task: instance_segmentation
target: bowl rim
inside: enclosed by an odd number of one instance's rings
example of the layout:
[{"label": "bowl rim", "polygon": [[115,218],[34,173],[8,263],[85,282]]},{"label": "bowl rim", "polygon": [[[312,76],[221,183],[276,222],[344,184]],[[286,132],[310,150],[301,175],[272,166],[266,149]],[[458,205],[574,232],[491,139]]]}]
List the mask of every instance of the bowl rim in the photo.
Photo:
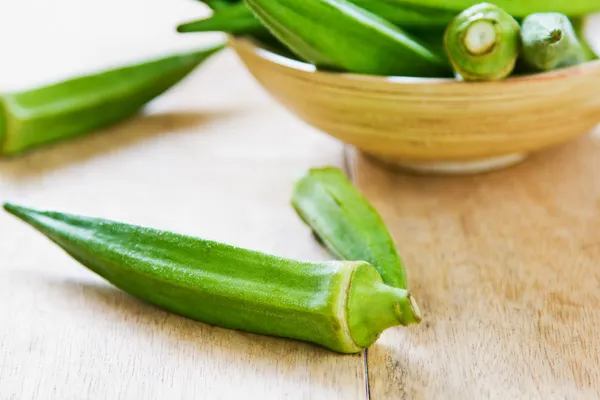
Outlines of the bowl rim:
[{"label": "bowl rim", "polygon": [[228,41],[233,45],[234,49],[243,48],[264,60],[286,68],[311,74],[341,79],[373,83],[392,84],[438,84],[453,85],[457,84],[464,85],[494,85],[521,84],[525,82],[531,82],[564,79],[577,75],[585,75],[596,73],[600,70],[600,60],[593,60],[578,65],[545,72],[526,75],[513,76],[497,81],[489,81],[467,82],[451,78],[412,77],[404,76],[382,76],[344,72],[335,72],[318,70],[313,64],[289,58],[268,49],[257,40],[248,36],[238,36],[228,35]]}]

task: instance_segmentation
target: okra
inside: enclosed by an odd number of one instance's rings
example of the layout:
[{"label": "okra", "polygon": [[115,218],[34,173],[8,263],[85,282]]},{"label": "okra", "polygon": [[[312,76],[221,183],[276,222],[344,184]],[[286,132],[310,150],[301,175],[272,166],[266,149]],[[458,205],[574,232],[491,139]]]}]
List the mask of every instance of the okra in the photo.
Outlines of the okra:
[{"label": "okra", "polygon": [[223,48],[223,45],[196,51],[176,54],[131,65],[102,71],[58,82],[34,89],[0,95],[0,155],[15,155],[32,149],[39,146],[91,132],[127,119],[136,113],[150,101],[165,92],[184,78],[206,59]]},{"label": "okra", "polygon": [[[456,13],[447,10],[426,8],[411,6],[402,6],[391,3],[387,0],[351,0],[352,3],[392,23],[409,32],[426,32],[432,29],[444,28],[454,17]],[[228,7],[217,9],[212,15],[205,18],[181,24],[176,28],[179,33],[203,32],[224,32],[235,35],[251,34],[267,30],[261,22],[243,2],[232,4]]]},{"label": "okra", "polygon": [[366,261],[375,267],[386,285],[407,289],[407,277],[403,263],[398,254],[395,243],[389,233],[383,220],[376,210],[346,177],[340,169],[332,167],[312,169],[295,184],[292,199],[292,205],[298,214],[325,246],[336,256],[341,259]]},{"label": "okra", "polygon": [[570,21],[576,35],[582,47],[586,61],[598,60],[599,56],[592,46],[586,34],[585,29],[586,28],[587,18],[571,18]]},{"label": "okra", "polygon": [[234,35],[261,33],[266,30],[261,23],[246,6],[242,1],[220,10],[215,11],[211,16],[198,20],[181,24],[177,26],[177,32],[181,33],[200,32],[214,32],[218,31],[228,33]]},{"label": "okra", "polygon": [[522,57],[526,65],[533,71],[546,71],[578,64],[586,61],[586,55],[568,17],[559,13],[534,13],[525,18],[521,27]]},{"label": "okra", "polygon": [[[499,7],[502,8],[515,17],[525,17],[530,14],[538,12],[559,12],[571,16],[582,16],[593,13],[600,10],[600,2],[597,0],[495,0],[494,4]],[[479,3],[479,0],[390,0],[400,5],[412,5],[426,7],[439,8],[457,11],[463,10]]]},{"label": "okra", "polygon": [[416,301],[408,291],[386,285],[374,267],[364,261],[338,261],[312,262],[287,259],[222,243],[155,229],[108,220],[63,213],[37,210],[13,204],[4,204],[5,210],[37,229],[74,259],[121,290],[158,307],[191,319],[226,328],[310,342],[341,353],[356,353],[373,344],[384,330],[394,326],[407,326],[421,322],[421,315]]},{"label": "okra", "polygon": [[345,0],[245,0],[246,4],[268,29],[298,57],[323,69],[378,75],[422,76],[426,77],[451,75],[451,69],[446,60],[430,50],[420,41],[389,22]]},{"label": "okra", "polygon": [[520,27],[518,23],[512,16],[502,9],[492,4],[486,3],[480,3],[461,12],[447,27],[444,36],[444,45],[451,63],[456,71],[466,81],[493,80],[499,80],[505,78],[513,72],[519,55],[520,45]]},{"label": "okra", "polygon": [[203,3],[213,10],[223,10],[238,2],[238,0],[197,0]]}]

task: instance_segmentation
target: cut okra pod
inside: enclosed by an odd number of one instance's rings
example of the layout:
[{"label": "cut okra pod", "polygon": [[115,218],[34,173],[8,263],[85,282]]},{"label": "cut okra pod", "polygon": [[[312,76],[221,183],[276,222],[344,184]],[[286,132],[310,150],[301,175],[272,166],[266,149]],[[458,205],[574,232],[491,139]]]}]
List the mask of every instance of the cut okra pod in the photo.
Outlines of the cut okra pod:
[{"label": "cut okra pod", "polygon": [[216,242],[149,228],[106,220],[56,212],[40,211],[12,204],[4,204],[6,210],[38,230],[81,264],[125,292],[171,312],[202,322],[226,328],[311,342],[341,353],[356,353],[373,344],[384,330],[394,326],[407,326],[421,322],[421,316],[417,303],[408,291],[386,285],[372,265],[361,261],[306,262],[287,259]]},{"label": "cut okra pod", "polygon": [[568,17],[559,13],[535,13],[526,17],[521,25],[522,51],[523,61],[530,71],[546,71],[578,64],[585,62],[587,57],[583,48]]},{"label": "cut okra pod", "polygon": [[513,72],[519,55],[520,45],[520,27],[518,23],[512,16],[502,9],[492,4],[486,3],[480,3],[461,12],[447,27],[444,36],[444,43],[447,54],[457,74],[463,79],[469,81],[486,81],[499,80],[508,76]]},{"label": "cut okra pod", "polygon": [[386,284],[403,289],[407,288],[406,270],[382,218],[368,201],[352,184],[340,169],[332,167],[312,169],[296,183],[292,196],[292,205],[298,214],[325,246],[336,256],[341,259],[366,261],[375,267]]},{"label": "cut okra pod", "polygon": [[182,80],[202,62],[223,48],[223,44],[206,49],[173,55],[75,78],[33,89],[12,93],[0,94],[0,155],[15,155],[32,149],[36,147],[87,133],[127,119],[136,113],[150,101],[163,93]]}]

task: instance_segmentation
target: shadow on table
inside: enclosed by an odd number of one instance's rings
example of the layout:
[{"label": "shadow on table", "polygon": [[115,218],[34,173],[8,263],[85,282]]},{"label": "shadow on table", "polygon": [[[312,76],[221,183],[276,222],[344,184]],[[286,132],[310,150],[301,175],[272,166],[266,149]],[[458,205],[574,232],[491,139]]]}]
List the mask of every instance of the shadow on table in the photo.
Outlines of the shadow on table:
[{"label": "shadow on table", "polygon": [[221,112],[175,112],[140,115],[132,119],[105,129],[76,137],[42,146],[20,155],[0,160],[0,175],[17,178],[39,175],[93,158],[102,154],[106,154],[121,148],[132,146],[138,143],[152,138],[195,129],[201,134],[202,126],[214,119],[227,116],[231,111]]},{"label": "shadow on table", "polygon": [[[160,346],[171,346],[179,357],[192,357],[196,360],[199,353],[204,358],[214,358],[219,365],[226,365],[230,362],[236,370],[246,370],[250,374],[260,368],[262,375],[294,380],[309,378],[311,384],[320,387],[337,388],[342,387],[351,388],[357,385],[357,381],[362,385],[362,355],[347,355],[339,354],[309,343],[221,328],[196,321],[168,312],[136,298],[110,285],[67,279],[69,280],[48,282],[52,285],[57,285],[62,293],[76,301],[84,297],[82,308],[89,317],[91,309],[98,306],[104,311],[108,312],[125,323],[135,323],[140,335],[147,335],[150,339],[159,335],[168,340],[168,344],[162,342]],[[352,368],[346,365],[344,373],[339,373],[344,357],[356,367],[356,373],[346,373]],[[85,304],[88,300],[94,304]]]}]

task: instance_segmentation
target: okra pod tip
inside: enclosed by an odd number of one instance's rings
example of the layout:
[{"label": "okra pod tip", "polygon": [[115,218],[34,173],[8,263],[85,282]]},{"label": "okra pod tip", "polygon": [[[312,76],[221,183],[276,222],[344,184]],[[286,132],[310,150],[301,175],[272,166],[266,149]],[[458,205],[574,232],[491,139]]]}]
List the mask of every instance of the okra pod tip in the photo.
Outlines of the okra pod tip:
[{"label": "okra pod tip", "polygon": [[588,58],[573,26],[567,16],[559,13],[536,13],[528,16],[524,19],[521,30],[522,50],[522,58],[528,69],[537,72],[552,70],[557,68],[575,65],[586,61]]}]

